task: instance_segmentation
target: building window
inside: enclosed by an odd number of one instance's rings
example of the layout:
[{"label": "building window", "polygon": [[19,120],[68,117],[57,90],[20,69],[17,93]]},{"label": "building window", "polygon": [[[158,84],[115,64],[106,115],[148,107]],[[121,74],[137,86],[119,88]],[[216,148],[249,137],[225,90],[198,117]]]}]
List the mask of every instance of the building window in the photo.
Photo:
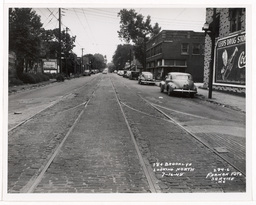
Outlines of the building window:
[{"label": "building window", "polygon": [[188,54],[189,52],[189,44],[187,43],[182,43],[181,48],[181,54]]},{"label": "building window", "polygon": [[161,66],[162,64],[162,60],[158,60],[157,62],[157,66]]},{"label": "building window", "polygon": [[170,66],[185,67],[187,66],[186,60],[179,60],[165,59],[164,64]]},{"label": "building window", "polygon": [[149,58],[150,57],[150,53],[149,49],[146,53],[146,57]]},{"label": "building window", "polygon": [[186,66],[186,60],[175,60],[175,65],[177,66],[181,66],[182,67]]},{"label": "building window", "polygon": [[159,54],[162,53],[162,45],[160,44],[156,46],[155,49],[155,54]]},{"label": "building window", "polygon": [[230,32],[233,32],[241,30],[242,23],[241,18],[242,18],[243,10],[242,8],[232,8],[234,9],[229,9],[229,14],[230,28]]},{"label": "building window", "polygon": [[155,55],[154,54],[154,49],[151,49],[151,56]]},{"label": "building window", "polygon": [[166,59],[165,59],[164,63],[165,65],[169,65],[174,66],[174,60]]},{"label": "building window", "polygon": [[194,45],[193,43],[193,47],[192,54],[196,55],[200,55],[200,44],[199,43],[195,43]]}]

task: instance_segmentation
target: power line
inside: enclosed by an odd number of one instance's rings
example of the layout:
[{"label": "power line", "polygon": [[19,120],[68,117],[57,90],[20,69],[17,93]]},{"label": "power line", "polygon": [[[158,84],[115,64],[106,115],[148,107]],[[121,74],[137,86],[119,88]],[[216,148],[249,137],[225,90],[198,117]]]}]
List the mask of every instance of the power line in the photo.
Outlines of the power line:
[{"label": "power line", "polygon": [[[83,13],[84,16],[89,29],[91,33],[93,33],[91,29],[90,25],[87,19],[86,15],[84,11],[84,9],[82,9]],[[92,37],[94,42],[95,42],[94,35]]]},{"label": "power line", "polygon": [[86,29],[84,25],[81,21],[81,20],[78,15],[76,11],[74,10],[77,17],[84,30],[88,35],[88,37],[89,35],[91,39],[91,36],[89,34]]},{"label": "power line", "polygon": [[49,8],[47,8],[48,12],[49,10],[53,16],[58,20],[60,20],[52,13],[54,12],[51,12]]}]

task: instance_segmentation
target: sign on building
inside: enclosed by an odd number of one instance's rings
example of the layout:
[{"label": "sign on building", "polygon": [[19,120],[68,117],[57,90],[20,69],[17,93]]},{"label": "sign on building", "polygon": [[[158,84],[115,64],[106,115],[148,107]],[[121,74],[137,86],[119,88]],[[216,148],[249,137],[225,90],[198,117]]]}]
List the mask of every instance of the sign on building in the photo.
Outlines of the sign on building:
[{"label": "sign on building", "polygon": [[216,45],[215,61],[214,72],[214,85],[221,85],[241,87],[245,87],[246,65],[246,53],[245,47],[246,37],[245,32],[241,32],[243,33],[238,33],[227,37],[218,39]]},{"label": "sign on building", "polygon": [[57,59],[42,59],[43,63],[43,69],[44,73],[57,73],[58,69],[57,64]]}]

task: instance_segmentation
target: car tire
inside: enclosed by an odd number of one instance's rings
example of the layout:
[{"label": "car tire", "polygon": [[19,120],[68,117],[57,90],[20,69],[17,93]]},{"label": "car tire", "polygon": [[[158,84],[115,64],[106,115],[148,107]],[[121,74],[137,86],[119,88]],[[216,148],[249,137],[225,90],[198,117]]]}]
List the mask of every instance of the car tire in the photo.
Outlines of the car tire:
[{"label": "car tire", "polygon": [[160,89],[161,92],[164,92],[164,86],[161,86]]},{"label": "car tire", "polygon": [[169,87],[167,91],[168,96],[171,96],[171,89]]},{"label": "car tire", "polygon": [[195,94],[196,93],[190,93],[190,96],[189,94],[190,98],[194,98]]}]

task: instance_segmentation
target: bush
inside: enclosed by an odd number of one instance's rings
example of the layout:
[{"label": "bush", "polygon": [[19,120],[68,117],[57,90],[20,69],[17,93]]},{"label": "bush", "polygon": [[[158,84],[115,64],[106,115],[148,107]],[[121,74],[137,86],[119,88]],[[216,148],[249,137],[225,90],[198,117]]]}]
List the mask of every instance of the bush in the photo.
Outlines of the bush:
[{"label": "bush", "polygon": [[23,82],[19,79],[15,78],[11,78],[13,79],[10,79],[9,84],[11,86],[23,85]]},{"label": "bush", "polygon": [[20,78],[24,83],[33,84],[39,83],[44,81],[48,81],[49,79],[49,77],[41,73],[35,73],[37,74],[31,73],[23,73],[20,77]]},{"label": "bush", "polygon": [[56,76],[56,80],[59,82],[62,81],[62,83],[65,79],[63,75],[59,74]]},{"label": "bush", "polygon": [[56,79],[57,74],[55,73],[44,73],[45,76],[49,77],[49,79]]},{"label": "bush", "polygon": [[20,77],[21,80],[25,83],[32,84],[36,84],[37,82],[34,76],[35,75],[33,75],[30,73],[23,73]]},{"label": "bush", "polygon": [[39,78],[40,82],[44,81],[48,81],[50,78],[50,77],[42,73],[38,73],[36,74]]}]

